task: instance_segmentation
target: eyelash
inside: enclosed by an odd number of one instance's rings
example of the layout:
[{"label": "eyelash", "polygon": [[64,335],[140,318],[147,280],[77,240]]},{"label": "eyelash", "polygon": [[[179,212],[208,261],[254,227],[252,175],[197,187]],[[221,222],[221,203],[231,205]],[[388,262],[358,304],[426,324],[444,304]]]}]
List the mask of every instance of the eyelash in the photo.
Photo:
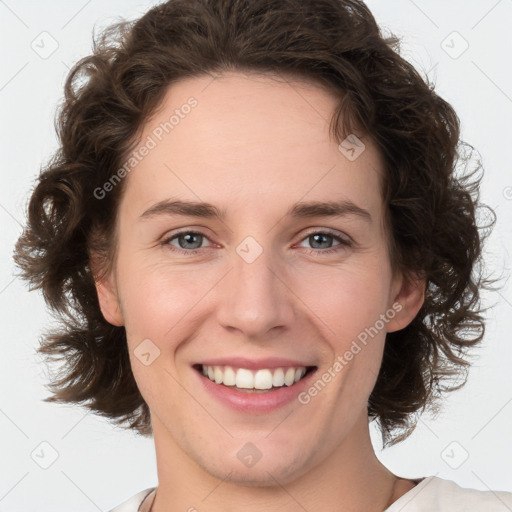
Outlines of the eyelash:
[{"label": "eyelash", "polygon": [[[320,256],[337,252],[343,248],[351,247],[353,245],[351,240],[344,238],[337,234],[329,230],[324,230],[320,231],[313,231],[305,235],[301,240],[301,242],[315,235],[326,235],[334,239],[340,243],[332,248],[324,249],[306,249],[307,254],[315,256]],[[195,255],[205,248],[201,248],[188,250],[171,245],[171,241],[184,234],[197,235],[201,236],[209,240],[209,238],[203,233],[199,231],[189,230],[184,230],[165,238],[161,243],[161,245],[167,247],[172,251],[180,254],[189,255]]]}]

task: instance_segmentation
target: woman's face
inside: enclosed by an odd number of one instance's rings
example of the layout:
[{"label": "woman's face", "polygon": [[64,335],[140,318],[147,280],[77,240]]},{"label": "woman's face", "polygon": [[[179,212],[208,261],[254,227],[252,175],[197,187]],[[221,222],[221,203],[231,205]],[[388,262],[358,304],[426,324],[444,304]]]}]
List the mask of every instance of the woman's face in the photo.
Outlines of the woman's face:
[{"label": "woman's face", "polygon": [[134,377],[151,412],[157,450],[192,461],[217,478],[260,485],[275,478],[282,484],[309,471],[337,452],[349,458],[367,434],[367,401],[379,372],[386,332],[402,328],[413,318],[422,302],[391,269],[383,223],[384,213],[380,190],[381,159],[371,141],[351,139],[340,148],[329,138],[329,122],[337,100],[321,88],[296,82],[277,82],[269,77],[234,73],[216,78],[204,77],[185,80],[169,88],[161,108],[146,125],[128,176],[118,218],[118,253],[114,275],[98,288],[102,310],[110,323],[125,325]]}]

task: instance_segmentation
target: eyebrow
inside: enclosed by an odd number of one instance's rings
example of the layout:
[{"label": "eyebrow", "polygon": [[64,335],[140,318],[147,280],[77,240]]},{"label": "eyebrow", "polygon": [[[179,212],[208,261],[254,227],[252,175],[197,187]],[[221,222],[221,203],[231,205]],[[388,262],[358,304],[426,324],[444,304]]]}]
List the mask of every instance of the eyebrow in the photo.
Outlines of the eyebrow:
[{"label": "eyebrow", "polygon": [[[371,214],[366,210],[358,206],[350,200],[343,200],[341,201],[319,201],[299,202],[293,205],[286,213],[284,217],[301,218],[324,217],[338,217],[351,215],[358,217],[371,223],[372,219]],[[226,209],[220,209],[209,203],[166,199],[153,205],[141,214],[139,219],[146,219],[164,215],[173,215],[188,216],[202,218],[216,218],[222,220],[226,219]]]}]

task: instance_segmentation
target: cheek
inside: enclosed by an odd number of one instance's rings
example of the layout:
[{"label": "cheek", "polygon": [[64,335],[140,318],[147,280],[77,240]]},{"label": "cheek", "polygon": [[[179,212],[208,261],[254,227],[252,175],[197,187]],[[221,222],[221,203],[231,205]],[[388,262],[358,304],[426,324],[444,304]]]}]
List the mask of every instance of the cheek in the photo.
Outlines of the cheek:
[{"label": "cheek", "polygon": [[[148,403],[153,403],[156,397],[161,396],[163,385],[175,404],[181,400],[180,391],[170,374],[174,374],[173,354],[178,350],[181,344],[197,331],[197,322],[194,318],[198,311],[206,306],[206,301],[201,299],[216,280],[210,279],[201,272],[192,272],[184,267],[171,270],[168,265],[158,264],[149,264],[142,258],[120,258],[118,264],[119,288],[132,369],[138,387]],[[150,352],[148,366],[142,362],[143,354]]]},{"label": "cheek", "polygon": [[390,274],[385,265],[379,265],[366,264],[312,269],[298,273],[292,287],[296,293],[318,319],[317,324],[322,326],[327,339],[333,340],[331,345],[338,350],[342,349],[366,329],[373,326],[386,309],[390,283]]},{"label": "cheek", "polygon": [[142,258],[120,258],[118,263],[119,291],[121,297],[123,314],[128,335],[160,338],[180,320],[200,297],[204,295],[203,286],[195,273],[182,269],[172,269],[162,264],[150,264]]},{"label": "cheek", "polygon": [[[232,299],[230,292],[238,288],[228,273],[230,263],[169,264],[164,255],[155,260],[144,257],[136,252],[124,251],[118,259],[118,284],[127,334],[132,345],[147,338],[154,339],[157,344],[179,342],[180,336],[186,338],[192,327],[200,329],[200,320],[213,313],[221,300]],[[298,325],[303,325],[304,321],[315,324],[337,353],[367,328],[371,327],[385,310],[389,291],[390,273],[383,258],[379,258],[377,254],[370,254],[335,265],[314,262],[306,260],[278,268],[275,286],[269,287],[268,293],[276,293],[275,300],[288,302],[296,313],[294,318]]]}]

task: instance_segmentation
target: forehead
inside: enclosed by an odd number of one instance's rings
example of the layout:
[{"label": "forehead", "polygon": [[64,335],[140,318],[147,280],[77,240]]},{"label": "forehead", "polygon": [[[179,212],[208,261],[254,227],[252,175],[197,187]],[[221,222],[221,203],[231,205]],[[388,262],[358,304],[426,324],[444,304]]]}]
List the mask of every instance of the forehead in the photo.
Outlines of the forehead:
[{"label": "forehead", "polygon": [[355,159],[349,159],[329,133],[329,123],[339,100],[330,91],[304,82],[279,80],[267,75],[231,73],[215,77],[205,76],[187,79],[170,86],[159,108],[144,126],[137,152],[144,146],[150,147],[129,174],[126,193],[131,209],[141,212],[151,204],[171,196],[209,202],[227,208],[226,199],[232,206],[261,209],[263,198],[268,212],[280,206],[285,209],[299,200],[350,200],[367,209],[378,209],[380,202],[380,176],[382,169],[379,156],[370,139],[364,138],[365,150]]}]

